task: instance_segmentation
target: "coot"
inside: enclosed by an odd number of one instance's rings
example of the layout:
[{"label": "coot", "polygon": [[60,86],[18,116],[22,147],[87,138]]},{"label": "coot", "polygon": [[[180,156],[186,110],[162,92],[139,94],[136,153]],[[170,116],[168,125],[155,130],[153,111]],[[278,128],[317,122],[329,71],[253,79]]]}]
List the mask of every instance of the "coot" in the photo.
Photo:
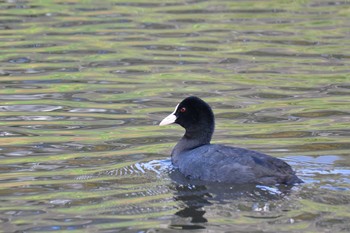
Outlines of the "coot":
[{"label": "coot", "polygon": [[210,106],[198,97],[192,96],[184,99],[181,103],[177,105],[174,111],[160,122],[160,126],[176,123],[182,126],[186,131],[184,135],[174,148],[171,155],[172,163],[176,167],[187,177],[191,179],[196,179],[213,182],[218,182],[234,184],[247,184],[251,183],[267,185],[280,184],[286,184],[288,185],[303,182],[295,174],[290,165],[280,159],[255,151],[242,148],[228,146],[217,144],[210,144],[211,139],[214,131],[214,115]]}]

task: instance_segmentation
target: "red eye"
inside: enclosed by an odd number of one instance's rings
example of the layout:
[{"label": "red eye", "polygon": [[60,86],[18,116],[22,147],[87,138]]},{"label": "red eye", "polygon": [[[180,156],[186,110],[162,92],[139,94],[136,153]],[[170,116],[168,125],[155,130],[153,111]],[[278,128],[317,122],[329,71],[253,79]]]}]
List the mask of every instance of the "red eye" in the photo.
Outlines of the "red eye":
[{"label": "red eye", "polygon": [[186,112],[186,108],[184,107],[183,106],[180,110],[181,114],[182,113]]}]

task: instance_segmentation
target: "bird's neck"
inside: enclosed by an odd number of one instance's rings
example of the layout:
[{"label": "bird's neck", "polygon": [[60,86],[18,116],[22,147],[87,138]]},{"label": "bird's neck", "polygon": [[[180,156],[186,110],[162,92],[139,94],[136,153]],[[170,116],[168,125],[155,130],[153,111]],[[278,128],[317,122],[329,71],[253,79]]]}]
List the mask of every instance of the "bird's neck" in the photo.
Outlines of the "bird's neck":
[{"label": "bird's neck", "polygon": [[194,128],[190,129],[186,129],[186,131],[184,135],[181,139],[176,145],[173,150],[172,155],[173,158],[176,157],[183,152],[196,148],[203,145],[210,144],[211,139],[214,131],[214,126],[206,128],[200,130]]},{"label": "bird's neck", "polygon": [[196,128],[186,129],[186,131],[182,139],[182,140],[184,139],[190,141],[197,141],[198,145],[209,144],[211,140],[214,131],[214,127],[207,127],[203,128]]}]

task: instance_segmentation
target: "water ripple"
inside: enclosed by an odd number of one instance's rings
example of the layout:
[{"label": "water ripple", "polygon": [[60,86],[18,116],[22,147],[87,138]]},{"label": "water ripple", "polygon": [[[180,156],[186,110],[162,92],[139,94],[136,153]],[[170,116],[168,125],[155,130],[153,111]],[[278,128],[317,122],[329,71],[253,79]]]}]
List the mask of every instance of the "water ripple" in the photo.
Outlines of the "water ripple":
[{"label": "water ripple", "polygon": [[10,105],[6,106],[2,105],[4,106],[0,106],[0,112],[50,112],[62,109],[63,108],[62,106],[46,105]]},{"label": "water ripple", "polygon": [[[211,232],[227,232],[231,231],[250,232],[265,231],[340,232],[349,230],[350,179],[349,142],[349,54],[347,50],[349,35],[348,1],[217,1],[187,0],[183,2],[109,0],[92,4],[84,1],[23,1],[9,0],[0,2],[1,79],[0,84],[0,194],[1,198],[0,225],[4,232],[47,231],[144,232],[190,230],[198,229]],[[216,116],[216,129],[213,142],[259,150],[288,161],[305,183],[299,186],[232,186],[190,181],[171,166],[170,159],[171,150],[184,131],[176,125],[163,128],[158,127],[159,120],[171,112],[177,103],[189,95],[197,95],[210,103]]]}]

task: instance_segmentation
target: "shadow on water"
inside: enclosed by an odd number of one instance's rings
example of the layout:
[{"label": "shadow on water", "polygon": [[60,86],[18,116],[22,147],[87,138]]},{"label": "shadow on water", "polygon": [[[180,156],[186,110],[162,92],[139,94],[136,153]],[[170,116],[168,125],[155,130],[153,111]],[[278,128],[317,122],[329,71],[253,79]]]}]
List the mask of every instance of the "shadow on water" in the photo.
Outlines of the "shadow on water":
[{"label": "shadow on water", "polygon": [[[174,214],[182,218],[190,218],[190,220],[182,225],[178,223],[172,223],[170,227],[177,229],[200,229],[207,228],[202,224],[208,222],[205,209],[213,205],[237,204],[238,205],[230,210],[234,212],[239,211],[269,211],[269,203],[278,200],[282,200],[292,192],[293,186],[279,185],[272,187],[252,184],[240,185],[234,185],[217,183],[194,180],[189,180],[177,170],[175,169],[168,174],[172,181],[172,189],[174,189],[174,200],[182,203],[180,210]],[[242,205],[243,202],[250,204]],[[260,216],[262,218],[266,218],[266,216]],[[270,216],[269,218],[274,218]]]}]

